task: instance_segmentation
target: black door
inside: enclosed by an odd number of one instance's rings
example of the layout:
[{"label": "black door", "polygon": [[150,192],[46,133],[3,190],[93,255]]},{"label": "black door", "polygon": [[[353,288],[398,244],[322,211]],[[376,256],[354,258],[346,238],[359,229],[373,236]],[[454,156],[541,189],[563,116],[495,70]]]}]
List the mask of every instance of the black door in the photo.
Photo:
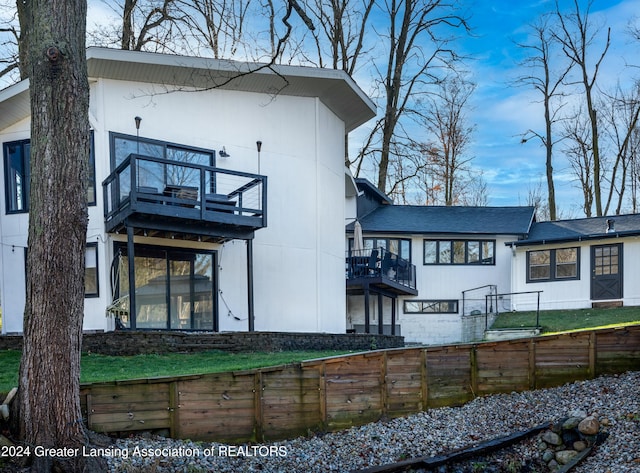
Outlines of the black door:
[{"label": "black door", "polygon": [[591,267],[592,271],[591,298],[593,300],[621,299],[623,295],[622,278],[623,271],[622,244],[615,244],[611,245],[596,245],[591,247]]}]

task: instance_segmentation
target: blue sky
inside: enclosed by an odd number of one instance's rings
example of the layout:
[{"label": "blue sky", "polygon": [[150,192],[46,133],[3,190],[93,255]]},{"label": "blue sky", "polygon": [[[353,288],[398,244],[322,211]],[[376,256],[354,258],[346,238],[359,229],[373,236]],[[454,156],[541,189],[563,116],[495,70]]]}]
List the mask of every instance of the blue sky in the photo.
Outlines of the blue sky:
[{"label": "blue sky", "polygon": [[[531,89],[513,86],[513,80],[523,71],[518,65],[524,52],[514,42],[527,42],[527,26],[543,13],[553,11],[556,0],[460,0],[469,17],[473,33],[470,37],[460,38],[456,45],[460,52],[470,57],[465,63],[478,87],[472,101],[474,107],[469,114],[469,121],[477,126],[469,152],[474,157],[473,166],[482,171],[488,184],[490,205],[521,205],[526,203],[529,190],[538,186],[546,189],[544,166],[544,148],[534,139],[522,145],[522,134],[529,129],[542,130],[543,120],[541,105],[534,102],[540,98]],[[633,41],[626,31],[630,21],[640,16],[639,0],[593,0],[591,19],[595,25],[610,26],[612,30],[612,43],[600,73],[599,84],[607,90],[612,89],[618,80],[629,81],[632,76],[640,77],[640,68],[633,69],[625,65],[625,59],[640,65],[640,41]],[[556,172],[556,191],[561,217],[581,217],[580,195],[566,162],[557,148],[554,165]],[[89,24],[113,15],[100,0],[91,0]],[[358,147],[358,139],[365,135],[367,126],[352,135],[350,146]],[[368,77],[356,77],[361,87],[368,93]],[[559,0],[561,8],[573,6],[573,0]],[[579,0],[584,5],[589,0]],[[599,38],[604,38],[604,29]]]},{"label": "blue sky", "polygon": [[[477,125],[471,150],[474,166],[482,170],[489,185],[490,205],[511,205],[526,204],[529,189],[541,184],[546,189],[544,148],[534,139],[522,145],[522,134],[529,129],[543,130],[542,105],[534,103],[538,98],[531,89],[514,86],[512,81],[523,71],[517,66],[524,52],[514,42],[527,42],[527,26],[541,14],[554,9],[554,0],[467,0],[474,32],[472,37],[461,40],[463,51],[475,59],[466,62],[478,87],[474,97],[474,108],[469,119]],[[591,17],[595,25],[610,26],[612,44],[603,64],[600,83],[605,89],[612,89],[618,80],[627,81],[633,76],[640,77],[640,70],[627,67],[623,58],[640,65],[640,42],[632,40],[626,32],[630,20],[640,15],[638,0],[594,0]],[[579,209],[580,195],[559,151],[555,157],[556,189],[562,216],[573,217],[584,216]],[[561,0],[561,6],[574,3],[566,0]],[[604,40],[606,32],[604,28],[599,36]],[[601,50],[597,46],[593,49],[599,54]]]}]

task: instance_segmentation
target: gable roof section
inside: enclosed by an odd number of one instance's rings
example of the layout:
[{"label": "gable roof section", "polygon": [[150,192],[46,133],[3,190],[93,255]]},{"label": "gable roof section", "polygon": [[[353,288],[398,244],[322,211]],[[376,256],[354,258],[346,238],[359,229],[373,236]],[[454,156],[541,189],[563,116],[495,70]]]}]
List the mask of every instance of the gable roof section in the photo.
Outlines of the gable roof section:
[{"label": "gable roof section", "polygon": [[363,178],[356,178],[355,181],[359,189],[372,199],[376,201],[381,204],[392,204],[393,202],[390,197],[389,197],[381,191],[367,179]]},{"label": "gable roof section", "polygon": [[[640,214],[623,215],[598,217],[570,220],[539,222],[534,223],[527,238],[510,243],[516,246],[531,245],[538,245],[552,243],[575,242],[598,239],[640,235]],[[608,221],[612,221],[613,228],[607,233]]]},{"label": "gable roof section", "polygon": [[[104,78],[135,81],[188,88],[210,88],[218,86],[223,89],[262,93],[275,96],[282,95],[308,97],[317,97],[343,121],[348,132],[376,116],[376,106],[345,71],[301,66],[275,65],[267,67],[263,64],[182,56],[104,48],[91,47],[86,50],[89,78]],[[0,91],[0,130],[5,128],[29,116],[28,81],[23,81]],[[221,85],[230,78],[235,78],[227,84]]]},{"label": "gable roof section", "polygon": [[[455,235],[471,234],[484,235],[527,235],[534,218],[535,212],[533,207],[473,207],[384,205],[359,220],[364,233]],[[347,226],[347,232],[353,231],[353,223]]]}]

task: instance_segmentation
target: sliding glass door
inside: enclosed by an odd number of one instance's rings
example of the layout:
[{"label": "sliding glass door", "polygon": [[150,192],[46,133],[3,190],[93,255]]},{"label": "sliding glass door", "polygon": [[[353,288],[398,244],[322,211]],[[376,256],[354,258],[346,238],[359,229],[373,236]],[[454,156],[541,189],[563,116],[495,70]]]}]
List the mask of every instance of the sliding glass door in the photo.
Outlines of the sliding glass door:
[{"label": "sliding glass door", "polygon": [[[185,330],[217,330],[217,311],[215,295],[217,291],[215,268],[216,253],[181,249],[173,249],[136,245],[135,254],[136,308],[134,312],[135,322],[123,318],[122,322],[125,328]],[[116,249],[116,253],[120,252],[122,261],[117,279],[119,299],[129,294],[128,281],[128,260],[125,246],[121,246]]]}]

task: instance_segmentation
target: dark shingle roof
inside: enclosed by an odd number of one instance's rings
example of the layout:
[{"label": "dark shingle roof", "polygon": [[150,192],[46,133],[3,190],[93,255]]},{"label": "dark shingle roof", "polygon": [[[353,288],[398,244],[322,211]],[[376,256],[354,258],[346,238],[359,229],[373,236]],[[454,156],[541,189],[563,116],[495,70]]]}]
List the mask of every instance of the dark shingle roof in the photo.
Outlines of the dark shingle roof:
[{"label": "dark shingle roof", "polygon": [[[541,244],[552,242],[566,242],[605,238],[614,238],[625,236],[640,235],[640,214],[631,214],[603,217],[598,217],[570,220],[542,222],[534,223],[526,239],[514,242],[516,246],[522,245]],[[613,229],[607,233],[607,220],[613,221]]]},{"label": "dark shingle roof", "polygon": [[[493,234],[524,235],[528,233],[531,224],[534,219],[534,207],[470,207],[386,205],[378,208],[360,220],[364,233],[421,234],[476,234],[489,235]],[[347,231],[353,231],[353,222],[347,226]]]}]

